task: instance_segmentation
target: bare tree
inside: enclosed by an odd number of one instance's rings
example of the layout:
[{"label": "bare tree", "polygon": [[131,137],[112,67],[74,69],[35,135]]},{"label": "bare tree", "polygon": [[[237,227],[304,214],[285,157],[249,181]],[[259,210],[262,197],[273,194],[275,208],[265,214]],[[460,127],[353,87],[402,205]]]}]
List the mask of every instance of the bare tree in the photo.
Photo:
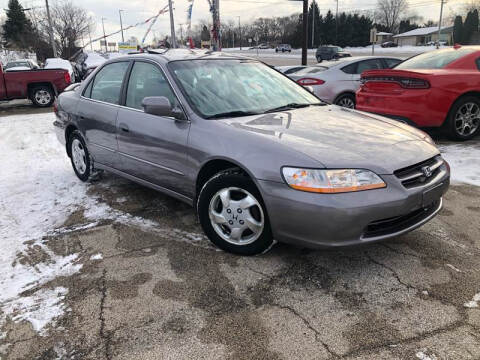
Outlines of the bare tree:
[{"label": "bare tree", "polygon": [[406,12],[408,7],[407,0],[378,0],[377,5],[378,9],[376,15],[376,22],[380,23],[386,26],[389,32],[393,32],[397,31],[399,24],[400,20]]}]

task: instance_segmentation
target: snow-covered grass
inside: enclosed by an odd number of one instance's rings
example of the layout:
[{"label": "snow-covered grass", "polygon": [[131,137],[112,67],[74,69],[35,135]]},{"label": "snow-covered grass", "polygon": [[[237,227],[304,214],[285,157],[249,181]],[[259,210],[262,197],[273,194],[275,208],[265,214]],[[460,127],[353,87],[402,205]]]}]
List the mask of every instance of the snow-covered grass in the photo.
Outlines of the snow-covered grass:
[{"label": "snow-covered grass", "polygon": [[451,167],[452,177],[452,182],[463,183],[480,186],[480,144],[477,136],[477,139],[467,143],[443,145],[439,146],[442,155],[449,163]]}]

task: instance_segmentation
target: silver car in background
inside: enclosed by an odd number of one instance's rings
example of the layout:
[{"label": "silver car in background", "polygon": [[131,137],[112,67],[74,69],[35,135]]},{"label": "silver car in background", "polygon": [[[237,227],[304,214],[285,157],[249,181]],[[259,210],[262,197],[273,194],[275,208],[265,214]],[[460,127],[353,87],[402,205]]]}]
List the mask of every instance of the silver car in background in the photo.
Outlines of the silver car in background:
[{"label": "silver car in background", "polygon": [[323,62],[319,65],[307,67],[298,71],[286,74],[301,85],[312,87],[314,94],[326,102],[349,108],[355,108],[355,94],[360,86],[361,73],[367,70],[391,68],[401,62],[400,58],[378,56],[374,57],[370,56],[362,57],[350,57],[328,62]]},{"label": "silver car in background", "polygon": [[223,250],[242,255],[253,255],[269,250],[275,240],[310,247],[327,247],[369,243],[405,233],[425,224],[441,210],[443,195],[449,187],[450,170],[430,137],[421,131],[393,120],[325,104],[304,88],[265,64],[252,59],[219,53],[187,50],[171,50],[161,54],[150,53],[127,56],[108,61],[73,90],[62,93],[57,100],[55,127],[58,139],[63,144],[78,178],[86,182],[99,170],[105,170],[165,193],[195,207],[202,227],[211,241]]}]

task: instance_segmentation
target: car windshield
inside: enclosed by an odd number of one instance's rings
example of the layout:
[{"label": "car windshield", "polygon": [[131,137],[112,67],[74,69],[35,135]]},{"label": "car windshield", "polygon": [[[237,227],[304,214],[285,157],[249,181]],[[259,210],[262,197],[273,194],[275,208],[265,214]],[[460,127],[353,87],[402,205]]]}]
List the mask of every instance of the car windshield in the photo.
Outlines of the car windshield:
[{"label": "car windshield", "polygon": [[430,52],[419,55],[406,60],[395,67],[395,69],[439,69],[443,68],[451,63],[456,60],[464,56],[476,51],[472,49],[459,49],[453,50],[447,49],[449,50],[443,50]]},{"label": "car windshield", "polygon": [[9,62],[5,67],[5,69],[7,69],[15,67],[30,67],[28,62],[24,61],[15,61],[13,62]]},{"label": "car windshield", "polygon": [[213,118],[242,116],[265,113],[277,109],[286,110],[299,107],[322,104],[319,99],[302,87],[278,72],[259,62],[247,60],[194,60],[170,62],[169,66],[175,77],[178,84],[194,109],[204,118]]}]

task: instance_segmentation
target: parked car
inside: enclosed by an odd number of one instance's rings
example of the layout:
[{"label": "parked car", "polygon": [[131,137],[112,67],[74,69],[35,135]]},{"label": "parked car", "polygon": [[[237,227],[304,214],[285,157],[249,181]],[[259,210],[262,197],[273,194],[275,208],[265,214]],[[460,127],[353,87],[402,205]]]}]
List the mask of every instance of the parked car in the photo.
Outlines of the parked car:
[{"label": "parked car", "polygon": [[281,51],[282,53],[287,52],[289,52],[290,54],[291,50],[292,50],[290,45],[288,44],[281,44],[277,46],[275,50],[277,53]]},{"label": "parked car", "polygon": [[456,47],[429,52],[411,58],[401,63],[393,69],[369,71],[362,74],[363,84],[357,94],[357,108],[361,110],[381,114],[421,127],[443,127],[454,140],[468,140],[480,133],[480,46],[456,46]]},{"label": "parked car", "polygon": [[15,71],[34,70],[39,69],[38,65],[34,60],[30,59],[22,59],[18,60],[10,61],[4,66],[4,71]]},{"label": "parked car", "polygon": [[195,207],[202,227],[212,242],[224,250],[243,255],[260,254],[271,247],[275,240],[311,247],[337,246],[369,243],[400,235],[419,227],[434,217],[442,208],[442,197],[449,185],[449,167],[429,136],[421,131],[392,120],[327,105],[301,86],[262,63],[233,55],[176,49],[162,54],[139,54],[107,61],[75,90],[66,92],[57,99],[55,127],[58,139],[65,145],[75,173],[81,181],[88,181],[97,169],[107,170],[170,195]]},{"label": "parked car", "polygon": [[349,57],[340,59],[336,61],[324,62],[321,65],[311,66],[288,75],[300,85],[312,87],[315,94],[324,101],[348,108],[355,108],[355,94],[360,86],[360,75],[363,71],[373,69],[382,69],[389,68],[403,61],[399,58],[378,56],[375,57],[366,56],[362,57]]},{"label": "parked car", "polygon": [[71,63],[67,60],[59,58],[47,58],[44,65],[44,69],[63,69],[68,71],[70,75],[72,84],[73,82],[74,84],[76,80],[75,73],[74,69]]},{"label": "parked car", "polygon": [[61,69],[47,70],[43,69],[18,71],[10,71],[4,72],[0,63],[0,100],[29,99],[37,106],[42,107],[47,107],[52,105],[56,95],[62,92],[65,88],[71,84],[71,79],[68,71]]},{"label": "parked car", "polygon": [[335,46],[321,46],[317,49],[316,54],[316,58],[319,63],[325,60],[327,61],[332,60],[338,59],[346,57],[351,57],[351,53],[345,52],[342,48]]},{"label": "parked car", "polygon": [[306,66],[291,65],[289,66],[276,66],[275,69],[281,72],[286,75],[292,74],[296,72],[304,69],[308,67]]},{"label": "parked car", "polygon": [[387,48],[398,47],[398,44],[392,41],[388,41],[381,44],[382,49],[383,48]]}]

